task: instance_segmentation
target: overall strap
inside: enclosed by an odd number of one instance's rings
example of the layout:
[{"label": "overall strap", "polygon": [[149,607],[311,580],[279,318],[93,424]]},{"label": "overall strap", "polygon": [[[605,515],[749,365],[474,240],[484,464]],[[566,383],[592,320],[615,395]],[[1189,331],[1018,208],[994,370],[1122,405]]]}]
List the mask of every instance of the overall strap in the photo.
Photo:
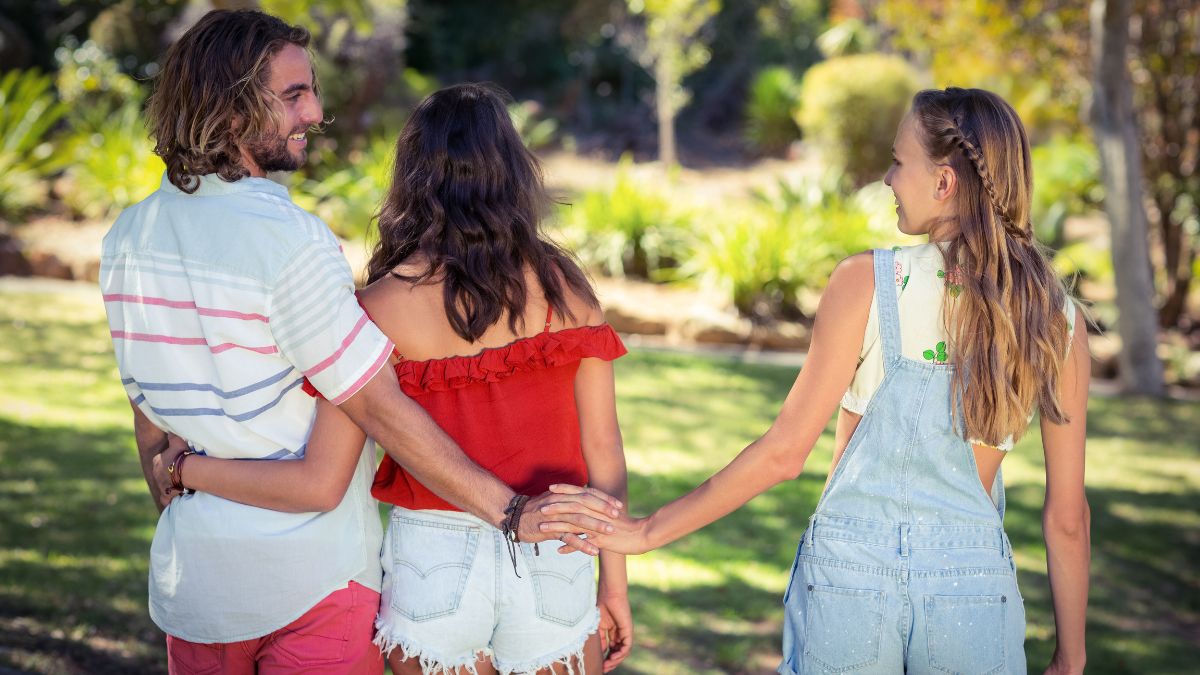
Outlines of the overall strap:
[{"label": "overall strap", "polygon": [[874,253],[875,295],[879,330],[883,353],[885,371],[901,356],[901,340],[895,278],[895,252],[889,249],[876,249]]}]

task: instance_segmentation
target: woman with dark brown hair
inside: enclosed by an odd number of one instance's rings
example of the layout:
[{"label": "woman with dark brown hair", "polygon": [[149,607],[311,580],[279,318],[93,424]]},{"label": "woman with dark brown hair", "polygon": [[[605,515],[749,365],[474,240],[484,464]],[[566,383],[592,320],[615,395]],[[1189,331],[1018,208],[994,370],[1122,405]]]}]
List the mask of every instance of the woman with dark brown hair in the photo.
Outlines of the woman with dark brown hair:
[{"label": "woman with dark brown hair", "polygon": [[[360,293],[363,305],[396,346],[394,365],[402,386],[476,461],[522,494],[537,495],[556,483],[586,484],[624,500],[626,472],[616,412],[612,360],[626,353],[581,269],[539,230],[548,203],[538,160],[526,149],[506,110],[506,94],[490,85],[464,84],[437,91],[417,107],[398,139],[393,181],[379,215],[379,240],[368,266],[368,287]],[[382,558],[385,576],[377,639],[396,673],[596,673],[614,668],[631,648],[632,628],[623,555],[600,552],[599,589],[594,591],[593,559],[581,553],[511,541],[484,522],[437,497],[398,464],[386,458],[376,475],[373,495],[393,506]]]},{"label": "woman with dark brown hair", "polygon": [[799,546],[785,599],[784,659],[779,673],[1025,673],[1023,603],[1017,586],[1011,546],[1003,529],[1004,495],[1000,464],[1038,409],[1047,471],[1043,522],[1058,641],[1047,673],[1080,673],[1086,660],[1084,633],[1089,561],[1089,513],[1083,482],[1089,355],[1082,315],[1072,304],[1034,240],[1029,215],[1032,181],[1029,142],[1016,112],[998,96],[979,89],[920,91],[900,126],[893,149],[894,161],[884,180],[895,193],[900,231],[929,237],[929,244],[859,254],[843,261],[834,272],[820,303],[809,355],[773,426],[707,482],[645,518],[622,521],[616,533],[595,538],[605,548],[635,554],[661,546],[721,517],[777,483],[797,477],[833,412],[838,411],[833,469]]}]

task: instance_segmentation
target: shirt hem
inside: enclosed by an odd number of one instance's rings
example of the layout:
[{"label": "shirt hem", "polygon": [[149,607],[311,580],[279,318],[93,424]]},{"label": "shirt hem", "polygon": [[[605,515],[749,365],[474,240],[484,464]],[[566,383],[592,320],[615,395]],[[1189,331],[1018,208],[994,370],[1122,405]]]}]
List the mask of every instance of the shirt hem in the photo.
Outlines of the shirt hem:
[{"label": "shirt hem", "polygon": [[188,634],[181,630],[177,630],[167,626],[168,622],[161,620],[154,608],[154,603],[150,604],[149,613],[151,619],[159,629],[175,638],[197,644],[229,644],[264,637],[284,628],[293,623],[326,599],[332,594],[349,586],[352,581],[358,581],[356,577],[363,572],[359,572],[338,583],[334,583],[321,593],[313,603],[303,608],[299,612],[283,621],[280,625],[264,630],[256,630],[230,636],[210,637]]}]

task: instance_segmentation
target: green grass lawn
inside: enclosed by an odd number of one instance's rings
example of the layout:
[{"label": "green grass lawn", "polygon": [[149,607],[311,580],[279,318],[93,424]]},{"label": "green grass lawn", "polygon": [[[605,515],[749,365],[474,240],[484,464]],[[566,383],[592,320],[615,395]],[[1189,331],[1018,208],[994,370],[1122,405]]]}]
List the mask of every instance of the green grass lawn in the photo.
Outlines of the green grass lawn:
[{"label": "green grass lawn", "polygon": [[[117,377],[96,289],[82,285],[56,294],[0,291],[0,669],[42,673],[165,673],[162,636],[147,618],[145,603],[147,552],[156,516],[138,469],[125,398]],[[1090,673],[1175,673],[1193,671],[1200,626],[1200,404],[1096,397],[1090,404],[1088,482],[1093,514],[1093,590],[1089,625]],[[623,673],[768,673],[779,663],[780,601],[798,537],[817,499],[829,465],[832,435],[825,434],[801,478],[775,488],[730,517],[656,553],[630,559],[631,595],[639,639]],[[642,513],[694,486],[767,428],[794,377],[794,370],[671,354],[636,352],[618,362],[618,392],[629,461],[631,502]],[[1032,672],[1041,672],[1052,647],[1053,628],[1040,527],[1042,464],[1037,435],[1023,440],[1005,464],[1009,487],[1008,528],[1017,553],[1029,622],[1027,648]]]}]

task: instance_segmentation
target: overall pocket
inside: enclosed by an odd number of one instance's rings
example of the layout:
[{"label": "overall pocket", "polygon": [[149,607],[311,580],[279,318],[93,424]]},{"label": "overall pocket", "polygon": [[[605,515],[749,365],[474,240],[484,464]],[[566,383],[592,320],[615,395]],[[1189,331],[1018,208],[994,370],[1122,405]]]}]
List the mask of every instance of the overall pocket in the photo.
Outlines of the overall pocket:
[{"label": "overall pocket", "polygon": [[596,606],[593,559],[586,554],[577,551],[567,554],[560,554],[543,543],[540,555],[534,555],[532,545],[522,545],[521,549],[529,568],[534,591],[537,614],[542,619],[566,626],[575,626],[587,612]]},{"label": "overall pocket", "polygon": [[930,595],[925,597],[926,629],[930,668],[941,672],[968,675],[976,675],[999,672],[1005,667],[1005,614],[1008,598],[1004,595],[984,595],[960,596]]},{"label": "overall pocket", "polygon": [[829,672],[842,673],[872,665],[878,660],[881,636],[883,591],[861,590],[811,584],[795,591],[808,593],[805,621],[804,654]]},{"label": "overall pocket", "polygon": [[391,523],[392,561],[389,572],[395,579],[390,585],[390,607],[413,621],[423,621],[452,614],[458,610],[475,556],[479,537],[478,527],[463,526],[405,516],[393,518]]}]

